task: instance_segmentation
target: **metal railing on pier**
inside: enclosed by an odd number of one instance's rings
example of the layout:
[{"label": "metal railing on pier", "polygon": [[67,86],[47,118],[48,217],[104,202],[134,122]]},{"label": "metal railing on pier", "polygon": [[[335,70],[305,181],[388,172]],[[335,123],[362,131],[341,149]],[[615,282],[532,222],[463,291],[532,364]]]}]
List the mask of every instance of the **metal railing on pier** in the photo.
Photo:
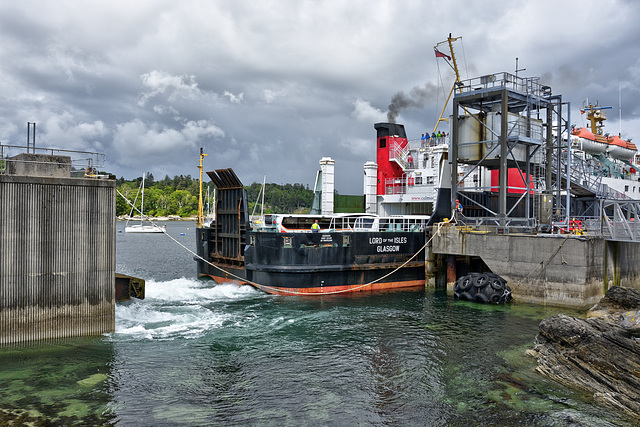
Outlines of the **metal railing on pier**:
[{"label": "metal railing on pier", "polygon": [[72,176],[80,176],[84,175],[87,168],[96,169],[103,169],[106,164],[106,155],[102,153],[75,150],[71,150],[52,148],[42,148],[12,145],[0,144],[0,174],[10,174],[14,166],[23,165],[33,165],[50,164],[45,160],[38,160],[37,158],[28,156],[28,154],[36,154],[69,159],[55,162],[59,165],[68,166]]},{"label": "metal railing on pier", "polygon": [[629,241],[636,242],[640,241],[640,201],[630,200],[613,200],[605,199],[600,202],[601,217],[600,226],[602,235],[606,240],[617,241]]}]

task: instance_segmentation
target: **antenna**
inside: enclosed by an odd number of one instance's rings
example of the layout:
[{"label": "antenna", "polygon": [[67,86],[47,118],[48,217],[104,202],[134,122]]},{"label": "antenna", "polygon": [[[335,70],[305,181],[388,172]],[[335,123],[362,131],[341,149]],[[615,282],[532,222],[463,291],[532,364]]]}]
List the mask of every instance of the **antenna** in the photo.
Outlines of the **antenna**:
[{"label": "antenna", "polygon": [[619,81],[619,136],[621,136],[621,130],[622,116],[621,97],[621,86]]},{"label": "antenna", "polygon": [[525,68],[519,69],[518,67],[518,63],[519,59],[517,56],[515,59],[515,76],[518,77],[518,72],[520,71],[524,71],[527,69]]}]

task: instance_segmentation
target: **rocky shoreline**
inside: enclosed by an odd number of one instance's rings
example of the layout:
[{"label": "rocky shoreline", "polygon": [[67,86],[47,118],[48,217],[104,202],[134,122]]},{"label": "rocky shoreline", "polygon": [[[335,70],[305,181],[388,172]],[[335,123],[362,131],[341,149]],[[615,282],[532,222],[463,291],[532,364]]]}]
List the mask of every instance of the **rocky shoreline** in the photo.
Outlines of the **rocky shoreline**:
[{"label": "rocky shoreline", "polygon": [[571,388],[583,391],[591,395],[596,403],[615,409],[633,418],[640,420],[640,290],[612,286],[601,301],[588,312],[586,319],[561,315],[549,317],[540,323],[533,350],[527,352],[538,360],[536,371]]}]

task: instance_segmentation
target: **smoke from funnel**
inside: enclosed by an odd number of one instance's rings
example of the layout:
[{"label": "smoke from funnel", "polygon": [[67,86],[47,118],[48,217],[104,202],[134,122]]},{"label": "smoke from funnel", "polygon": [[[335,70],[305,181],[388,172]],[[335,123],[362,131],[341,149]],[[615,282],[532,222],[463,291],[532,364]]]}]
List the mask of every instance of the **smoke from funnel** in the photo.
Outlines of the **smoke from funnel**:
[{"label": "smoke from funnel", "polygon": [[422,108],[427,100],[434,98],[437,90],[436,86],[428,82],[424,87],[416,86],[410,90],[409,95],[407,95],[402,91],[397,92],[392,98],[387,110],[387,119],[389,123],[395,123],[401,109],[412,107],[413,108]]}]

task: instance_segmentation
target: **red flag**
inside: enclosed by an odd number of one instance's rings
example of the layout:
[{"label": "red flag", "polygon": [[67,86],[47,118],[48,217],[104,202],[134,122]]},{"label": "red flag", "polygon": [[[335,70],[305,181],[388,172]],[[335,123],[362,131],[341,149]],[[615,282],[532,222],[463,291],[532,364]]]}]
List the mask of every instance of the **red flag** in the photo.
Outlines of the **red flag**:
[{"label": "red flag", "polygon": [[451,57],[441,52],[435,48],[434,49],[434,50],[436,58],[440,57],[447,58],[449,60],[451,60]]}]

